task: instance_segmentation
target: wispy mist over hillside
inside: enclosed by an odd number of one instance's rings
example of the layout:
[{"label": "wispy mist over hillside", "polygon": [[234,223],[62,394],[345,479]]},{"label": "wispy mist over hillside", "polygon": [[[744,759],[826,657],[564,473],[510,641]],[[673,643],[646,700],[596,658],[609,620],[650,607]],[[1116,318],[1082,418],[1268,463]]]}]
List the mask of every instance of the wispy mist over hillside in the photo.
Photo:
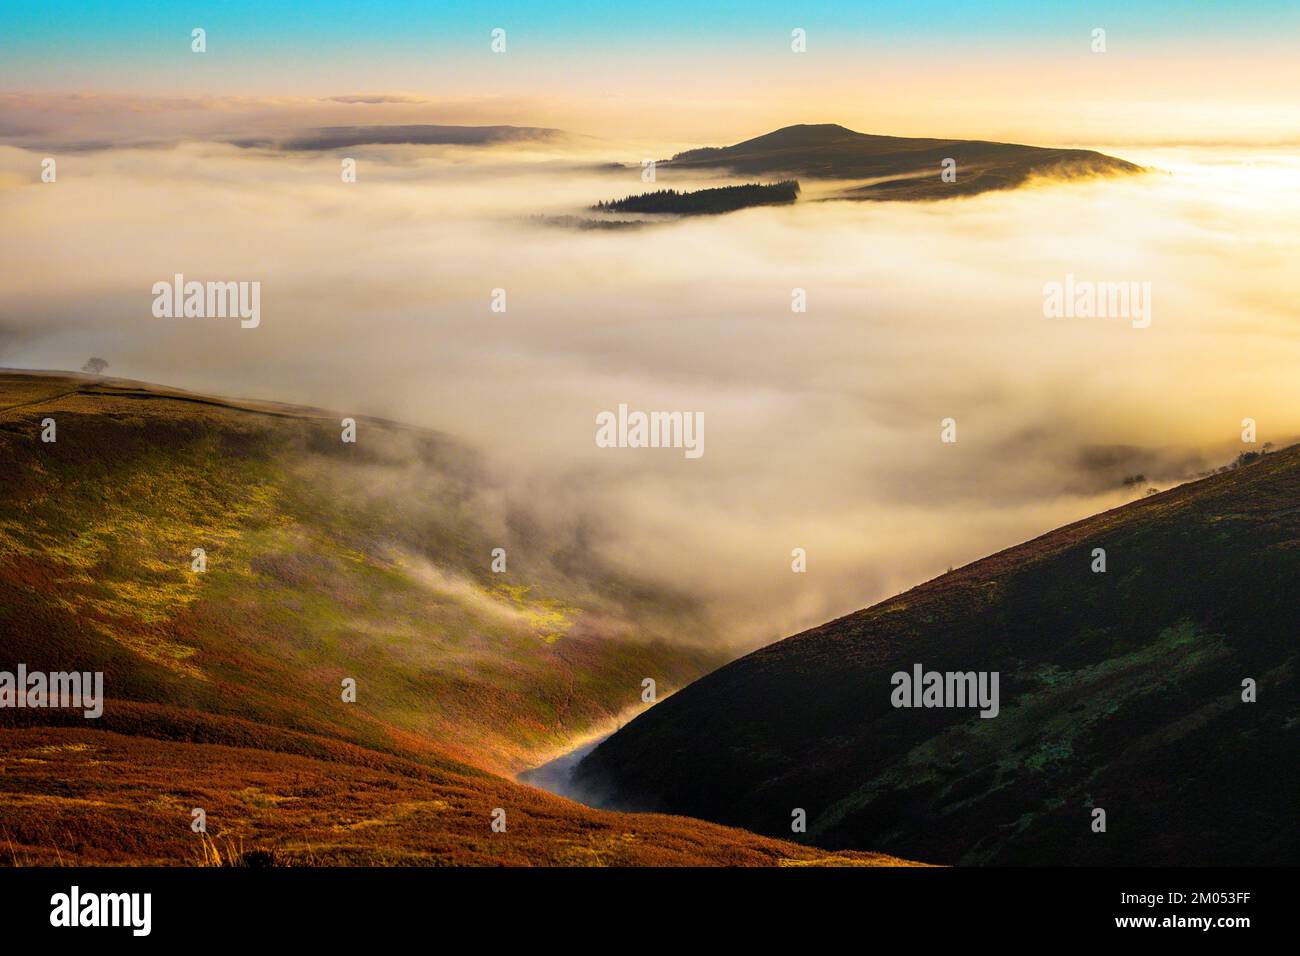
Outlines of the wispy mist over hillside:
[{"label": "wispy mist over hillside", "polygon": [[[1294,280],[1300,165],[1289,153],[1262,149],[1106,150],[1161,172],[1131,180],[1061,183],[932,204],[823,202],[835,186],[806,182],[800,203],[616,232],[560,229],[535,218],[580,214],[595,202],[651,189],[718,185],[715,175],[640,181],[644,145],[517,142],[494,146],[364,146],[309,154],[189,140],[162,148],[112,148],[60,154],[58,182],[40,183],[40,152],[1,147],[0,366],[76,369],[91,354],[109,359],[112,374],[223,394],[297,402],[438,428],[482,450],[501,481],[522,490],[602,556],[704,599],[735,646],[754,645],[861,606],[993,550],[1224,463],[1240,452],[1241,419],[1257,420],[1262,440],[1282,444],[1300,434],[1293,379],[1300,360]],[[600,449],[594,440],[596,415],[619,407],[703,413],[708,451],[694,461],[671,449]],[[178,273],[196,281],[260,280],[263,317],[255,330],[225,319],[155,318],[150,288]],[[1118,318],[1045,318],[1044,285],[1067,280],[1151,283],[1149,328]],[[791,574],[791,549],[807,549],[808,573]],[[357,183],[340,181],[342,155],[357,159]],[[940,442],[941,420],[956,418],[957,442]],[[791,311],[794,289],[805,290],[807,312]],[[507,311],[491,311],[496,289],[506,290]]]}]

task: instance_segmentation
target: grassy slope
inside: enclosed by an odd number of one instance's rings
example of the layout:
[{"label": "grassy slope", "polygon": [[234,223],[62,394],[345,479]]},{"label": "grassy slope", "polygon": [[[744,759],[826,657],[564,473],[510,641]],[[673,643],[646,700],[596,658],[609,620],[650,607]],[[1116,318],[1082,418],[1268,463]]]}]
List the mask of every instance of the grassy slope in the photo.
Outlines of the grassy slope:
[{"label": "grassy slope", "polygon": [[[819,856],[800,848],[694,822],[600,814],[496,776],[528,765],[636,702],[645,675],[667,690],[717,664],[717,658],[663,638],[703,627],[689,603],[616,574],[501,499],[470,454],[435,435],[363,420],[356,446],[340,442],[337,416],[280,406],[232,403],[110,380],[8,373],[0,382],[0,669],[102,670],[109,701],[99,721],[48,710],[0,710],[0,858],[16,861],[189,862],[198,856],[188,810],[204,806],[214,838],[276,848],[289,859],[329,862],[766,862]],[[508,810],[508,834],[491,834],[488,814],[497,805]],[[491,548],[508,548],[508,574],[489,572]],[[340,701],[341,678],[358,680],[358,702]],[[58,442],[39,442],[41,420],[56,419]],[[189,569],[194,547],[206,548],[208,571]]]},{"label": "grassy slope", "polygon": [[[849,190],[844,197],[871,200],[917,200],[940,199],[1020,186],[1035,177],[1068,178],[1138,173],[1142,167],[1090,150],[1049,148],[980,141],[910,138],[861,134],[833,124],[791,126],[729,147],[694,150],[679,154],[663,165],[669,168],[726,168],[742,175],[785,175],[820,179],[863,180],[888,178],[884,181]],[[941,163],[949,157],[957,161],[957,182],[945,183],[940,179]]]},{"label": "grassy slope", "polygon": [[[870,847],[936,862],[1187,864],[1293,863],[1300,855],[1300,685],[1297,681],[1297,622],[1300,618],[1300,445],[1240,468],[1101,514],[959,569],[873,607],[770,646],[712,673],[627,725],[583,761],[578,779],[607,788],[613,805],[652,806],[773,833],[781,832],[793,806],[808,809],[810,840],[827,847]],[[997,670],[1001,676],[1001,714],[993,720],[955,709],[894,709],[890,676],[917,663],[933,670]],[[1241,680],[1258,681],[1258,703],[1241,703]],[[1091,832],[1092,807],[1107,810],[1107,833]],[[1091,573],[1094,547],[1107,550],[1108,572]]]}]

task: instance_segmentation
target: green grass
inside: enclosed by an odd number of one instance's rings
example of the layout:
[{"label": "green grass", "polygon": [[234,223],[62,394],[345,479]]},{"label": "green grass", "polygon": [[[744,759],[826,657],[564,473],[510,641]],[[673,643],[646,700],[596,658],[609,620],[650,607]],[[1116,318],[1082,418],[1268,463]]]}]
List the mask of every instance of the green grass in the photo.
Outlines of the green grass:
[{"label": "green grass", "polygon": [[[303,414],[267,416],[234,407],[170,401],[153,394],[72,394],[56,387],[52,406],[36,401],[0,417],[0,447],[8,477],[0,497],[0,584],[6,587],[1,613],[12,631],[6,657],[106,670],[109,695],[182,706],[327,735],[395,752],[426,748],[499,769],[520,769],[637,702],[643,676],[675,688],[720,662],[717,656],[665,638],[701,627],[697,608],[586,558],[578,575],[556,563],[557,547],[541,530],[514,538],[488,529],[500,522],[482,503],[491,481],[468,452],[437,436],[368,421],[358,446],[342,445],[332,424]],[[60,422],[56,445],[33,440],[47,414]],[[490,573],[491,549],[509,548],[508,574]],[[357,679],[358,702],[340,701],[340,681]],[[191,571],[191,550],[206,549],[207,572]],[[517,502],[510,520],[519,525],[528,504]]]}]

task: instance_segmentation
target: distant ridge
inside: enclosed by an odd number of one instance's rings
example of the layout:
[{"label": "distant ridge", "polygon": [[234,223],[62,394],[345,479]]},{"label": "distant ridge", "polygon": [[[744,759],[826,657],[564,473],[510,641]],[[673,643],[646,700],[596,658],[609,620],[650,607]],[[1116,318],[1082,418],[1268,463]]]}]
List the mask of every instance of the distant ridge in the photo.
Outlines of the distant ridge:
[{"label": "distant ridge", "polygon": [[[785,127],[727,147],[708,147],[680,152],[660,165],[679,169],[724,168],[745,176],[782,176],[863,181],[862,186],[850,187],[844,194],[846,198],[907,200],[947,198],[1021,186],[1034,177],[1071,178],[1136,174],[1144,170],[1138,165],[1091,150],[1042,147],[977,140],[917,138],[863,134],[836,124],[804,124]],[[946,159],[956,160],[956,181],[944,182],[940,176]]]},{"label": "distant ridge", "polygon": [[419,125],[373,125],[324,127],[300,132],[282,140],[264,139],[240,139],[234,144],[245,147],[273,147],[288,151],[317,151],[361,145],[489,145],[507,142],[542,142],[564,137],[564,132],[556,129],[503,125],[485,126]]}]

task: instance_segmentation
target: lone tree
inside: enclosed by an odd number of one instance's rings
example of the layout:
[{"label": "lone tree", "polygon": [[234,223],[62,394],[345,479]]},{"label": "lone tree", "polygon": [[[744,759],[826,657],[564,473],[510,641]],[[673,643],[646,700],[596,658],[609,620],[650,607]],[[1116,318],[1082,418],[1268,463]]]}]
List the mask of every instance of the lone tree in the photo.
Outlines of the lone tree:
[{"label": "lone tree", "polygon": [[91,357],[82,367],[81,371],[96,375],[101,374],[110,365],[107,361],[98,357]]}]

